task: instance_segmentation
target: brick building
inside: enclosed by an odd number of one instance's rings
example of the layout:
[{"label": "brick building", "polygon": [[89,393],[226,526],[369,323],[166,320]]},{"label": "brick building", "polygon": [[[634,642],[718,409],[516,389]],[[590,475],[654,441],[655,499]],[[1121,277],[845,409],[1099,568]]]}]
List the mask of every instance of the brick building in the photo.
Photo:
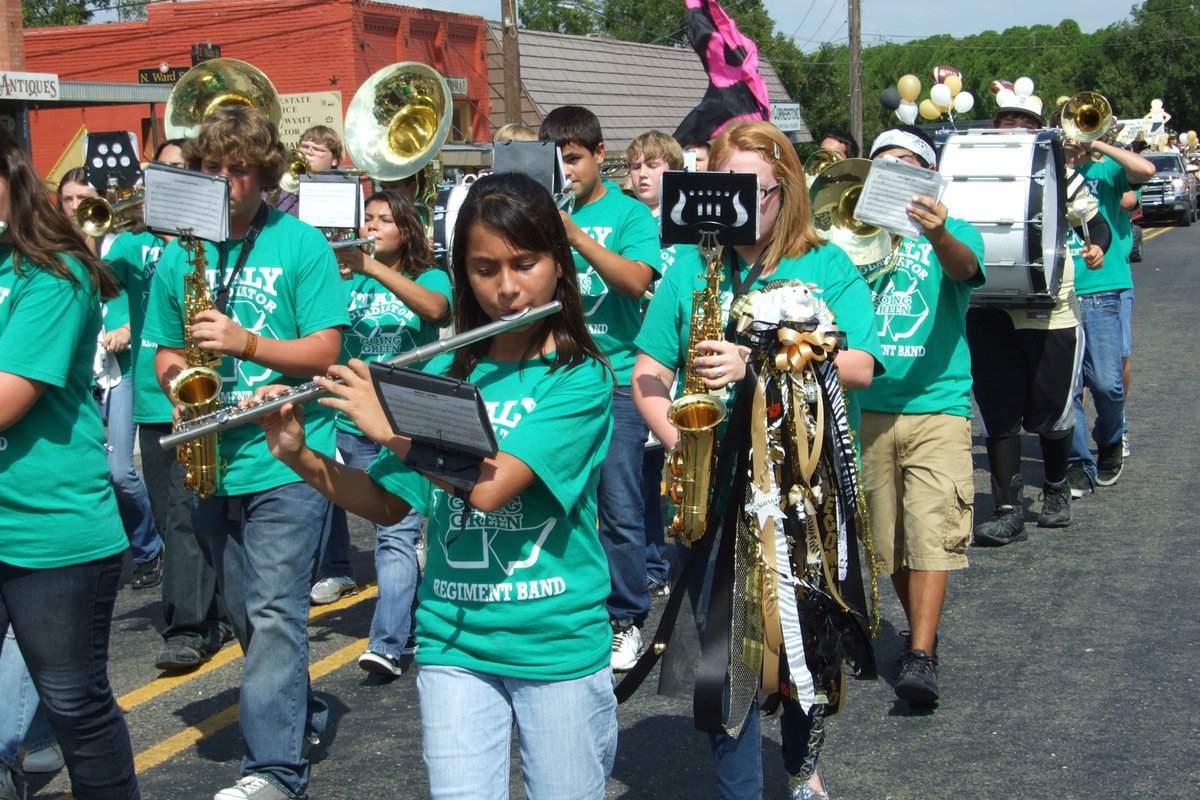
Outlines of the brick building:
[{"label": "brick building", "polygon": [[[210,43],[221,46],[221,56],[248,61],[267,74],[281,94],[340,91],[343,116],[357,88],[376,70],[399,61],[420,61],[449,77],[455,93],[451,143],[490,143],[487,53],[489,35],[483,18],[359,0],[196,0],[192,2],[150,3],[146,21],[33,29],[25,30],[25,71],[57,74],[62,80],[136,83],[139,69],[190,66],[192,45]],[[152,141],[151,107],[161,120],[162,106],[133,105],[66,108],[44,105],[30,110],[34,160],[39,172],[47,173],[83,124],[90,130],[133,130],[144,144]]]}]

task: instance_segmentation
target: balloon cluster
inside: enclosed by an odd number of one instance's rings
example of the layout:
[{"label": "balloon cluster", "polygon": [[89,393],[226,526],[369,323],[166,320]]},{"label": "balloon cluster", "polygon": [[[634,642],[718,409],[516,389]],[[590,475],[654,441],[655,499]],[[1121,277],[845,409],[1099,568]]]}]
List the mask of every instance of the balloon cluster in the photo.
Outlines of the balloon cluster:
[{"label": "balloon cluster", "polygon": [[[1031,97],[1035,87],[1033,80],[1028,77],[1019,77],[1016,82],[999,79],[992,82],[989,87],[994,95],[998,106],[1003,107],[1011,105],[1014,97]],[[1060,102],[1065,102],[1066,98],[1059,98]]]},{"label": "balloon cluster", "polygon": [[880,102],[886,109],[892,110],[901,121],[907,124],[914,124],[918,115],[927,120],[935,120],[948,113],[952,120],[954,113],[963,114],[974,108],[975,98],[969,91],[963,91],[962,72],[953,66],[938,65],[929,70],[933,82],[928,97],[917,104],[922,88],[921,80],[913,74],[903,75],[894,87],[888,87],[880,93]]}]

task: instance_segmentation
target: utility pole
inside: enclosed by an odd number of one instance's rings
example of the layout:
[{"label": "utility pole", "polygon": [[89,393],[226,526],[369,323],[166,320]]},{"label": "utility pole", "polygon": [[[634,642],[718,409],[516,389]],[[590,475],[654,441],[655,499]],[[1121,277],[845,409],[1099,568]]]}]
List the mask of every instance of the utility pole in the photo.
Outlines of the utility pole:
[{"label": "utility pole", "polygon": [[25,52],[23,36],[23,18],[22,4],[17,0],[3,0],[0,12],[0,70],[11,71],[23,71],[25,66]]},{"label": "utility pole", "polygon": [[503,58],[505,96],[505,123],[522,123],[522,109],[517,4],[516,0],[502,0]]},{"label": "utility pole", "polygon": [[862,79],[861,34],[861,11],[860,0],[848,0],[848,39],[850,114],[851,135],[858,144],[861,152],[863,143],[863,102]]}]

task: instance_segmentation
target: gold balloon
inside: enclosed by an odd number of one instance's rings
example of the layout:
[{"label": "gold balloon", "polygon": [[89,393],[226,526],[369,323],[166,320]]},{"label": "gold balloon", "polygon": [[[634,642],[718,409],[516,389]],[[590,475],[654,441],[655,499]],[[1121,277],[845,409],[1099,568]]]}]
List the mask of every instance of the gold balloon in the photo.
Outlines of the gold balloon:
[{"label": "gold balloon", "polygon": [[920,104],[918,109],[921,117],[927,120],[932,121],[936,120],[940,117],[942,113],[937,105],[930,99],[924,99]]},{"label": "gold balloon", "polygon": [[906,74],[899,79],[897,83],[897,88],[903,100],[911,102],[915,101],[919,95],[921,90],[921,84],[919,78],[911,74]]},{"label": "gold balloon", "polygon": [[1187,133],[1188,140],[1190,145],[1194,147],[1198,145],[1198,137],[1196,131],[1190,129]]},{"label": "gold balloon", "polygon": [[952,96],[956,96],[962,89],[962,80],[959,76],[953,75],[948,75],[942,82],[950,89]]}]

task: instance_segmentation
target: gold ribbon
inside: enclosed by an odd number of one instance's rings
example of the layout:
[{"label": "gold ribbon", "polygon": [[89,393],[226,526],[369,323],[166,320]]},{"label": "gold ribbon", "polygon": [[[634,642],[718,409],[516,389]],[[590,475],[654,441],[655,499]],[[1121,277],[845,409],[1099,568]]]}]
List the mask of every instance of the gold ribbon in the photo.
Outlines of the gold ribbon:
[{"label": "gold ribbon", "polygon": [[836,346],[836,340],[831,334],[812,331],[797,331],[793,329],[780,327],[777,331],[779,345],[774,356],[774,367],[779,372],[799,373],[812,361],[824,361]]}]

